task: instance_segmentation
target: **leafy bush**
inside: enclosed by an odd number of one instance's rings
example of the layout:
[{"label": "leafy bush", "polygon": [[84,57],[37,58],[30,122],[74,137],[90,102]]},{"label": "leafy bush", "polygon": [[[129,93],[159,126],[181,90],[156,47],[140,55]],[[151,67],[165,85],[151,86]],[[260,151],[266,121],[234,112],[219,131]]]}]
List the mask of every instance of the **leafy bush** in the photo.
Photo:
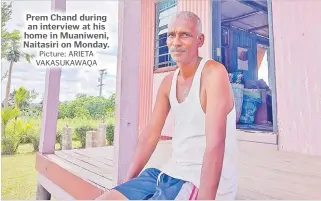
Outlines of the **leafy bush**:
[{"label": "leafy bush", "polygon": [[108,145],[113,145],[114,141],[114,124],[110,124],[110,122],[107,126],[106,131],[106,138],[108,142]]},{"label": "leafy bush", "polygon": [[33,146],[33,151],[39,151],[39,147],[41,130],[41,119],[37,118],[28,117],[22,118],[20,119],[24,119],[24,122],[29,125],[29,127],[28,131],[27,129],[24,136],[23,134],[23,138],[21,143],[31,143]]},{"label": "leafy bush", "polygon": [[2,149],[1,152],[2,155],[11,155],[15,154],[17,150],[20,143],[20,141],[18,141],[14,138],[13,137],[10,137],[6,138],[2,138],[1,149]]},{"label": "leafy bush", "polygon": [[1,113],[2,121],[3,126],[6,127],[6,126],[10,120],[15,119],[19,116],[21,115],[21,111],[19,109],[15,108],[6,108],[8,109],[3,109]]},{"label": "leafy bush", "polygon": [[57,129],[56,136],[56,143],[59,144],[60,150],[62,147],[62,131],[58,130]]},{"label": "leafy bush", "polygon": [[37,122],[33,122],[31,123],[32,127],[28,132],[29,139],[33,146],[33,150],[34,152],[39,151],[40,136],[41,128],[40,122],[36,123]]},{"label": "leafy bush", "polygon": [[33,147],[33,151],[35,152],[39,151],[40,135],[41,134],[36,135],[36,133],[32,133],[34,134],[31,134],[29,138],[31,143],[32,143]]},{"label": "leafy bush", "polygon": [[59,119],[57,123],[56,134],[56,143],[58,143],[61,150],[62,146],[62,140],[63,128],[67,125],[69,125],[68,122],[69,124],[68,120],[64,121],[59,121]]},{"label": "leafy bush", "polygon": [[2,136],[2,142],[1,146],[2,150],[2,154],[9,154],[7,155],[15,154],[18,148],[18,147],[22,141],[28,134],[32,128],[32,126],[30,123],[26,123],[21,120],[22,119],[18,119],[16,120],[12,120],[8,122],[5,128],[5,131]]},{"label": "leafy bush", "polygon": [[80,139],[81,144],[81,148],[85,148],[86,144],[86,132],[88,131],[95,130],[93,126],[89,125],[85,125],[78,127],[75,129],[75,133],[78,139],[79,141]]}]

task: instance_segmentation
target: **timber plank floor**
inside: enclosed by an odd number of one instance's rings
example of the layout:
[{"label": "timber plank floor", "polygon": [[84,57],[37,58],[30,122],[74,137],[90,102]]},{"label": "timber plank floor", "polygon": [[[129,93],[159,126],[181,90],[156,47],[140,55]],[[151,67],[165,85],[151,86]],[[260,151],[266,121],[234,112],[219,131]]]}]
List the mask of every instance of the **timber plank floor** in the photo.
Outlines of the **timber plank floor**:
[{"label": "timber plank floor", "polygon": [[[239,187],[237,199],[321,199],[321,157],[316,157],[300,154],[277,151],[275,145],[239,141]],[[45,155],[46,157],[72,174],[77,176],[101,190],[104,191],[113,187],[113,147],[102,147],[98,148],[80,149],[58,151],[54,154]],[[171,152],[171,141],[161,141],[150,161],[146,167],[158,167],[166,161]]]}]

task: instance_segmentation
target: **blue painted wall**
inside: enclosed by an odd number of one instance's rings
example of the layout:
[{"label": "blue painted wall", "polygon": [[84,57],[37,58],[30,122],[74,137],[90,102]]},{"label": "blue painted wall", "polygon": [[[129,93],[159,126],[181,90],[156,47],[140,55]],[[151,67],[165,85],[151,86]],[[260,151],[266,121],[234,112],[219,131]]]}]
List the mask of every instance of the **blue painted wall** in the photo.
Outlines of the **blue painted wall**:
[{"label": "blue painted wall", "polygon": [[[224,47],[224,42],[222,42],[222,48],[223,56],[222,60],[223,64],[227,67],[228,72],[235,72],[240,71],[238,68],[237,51],[238,47],[240,47],[248,49],[248,70],[242,71],[244,75],[244,79],[249,80],[257,80],[258,76],[257,69],[257,44],[262,44],[268,46],[269,42],[268,39],[263,38],[253,34],[243,31],[239,29],[229,27],[224,29],[229,29],[228,43]],[[222,34],[222,40],[224,37]],[[223,35],[223,30],[222,33]]]},{"label": "blue painted wall", "polygon": [[240,30],[231,28],[230,30],[229,53],[230,57],[229,59],[228,68],[229,72],[233,72],[240,71],[237,66],[238,62],[237,57],[237,51],[238,47],[240,47],[248,49],[248,70],[244,70],[243,73],[245,81],[246,80],[256,80],[257,78],[257,41],[256,36]]}]

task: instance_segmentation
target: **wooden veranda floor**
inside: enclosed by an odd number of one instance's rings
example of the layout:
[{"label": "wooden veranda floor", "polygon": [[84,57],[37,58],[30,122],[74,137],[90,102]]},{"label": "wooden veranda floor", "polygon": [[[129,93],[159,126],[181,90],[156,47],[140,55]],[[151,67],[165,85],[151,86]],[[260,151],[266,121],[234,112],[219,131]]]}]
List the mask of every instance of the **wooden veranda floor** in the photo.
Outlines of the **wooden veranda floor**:
[{"label": "wooden veranda floor", "polygon": [[[276,151],[275,145],[264,144],[249,142],[239,142],[240,155],[239,156],[239,168],[240,172],[239,179],[239,189],[237,199],[321,199],[321,158],[298,154]],[[36,167],[41,176],[38,180],[44,184],[45,182],[52,194],[70,194],[76,199],[92,199],[96,197],[104,191],[112,188],[113,154],[113,147],[105,147],[101,148],[95,148],[63,151],[59,151],[54,154],[46,155],[37,155],[37,163]],[[171,151],[170,145],[170,141],[161,141],[147,167],[159,167],[167,158]],[[49,187],[54,183],[61,187],[60,191],[54,189]]]}]

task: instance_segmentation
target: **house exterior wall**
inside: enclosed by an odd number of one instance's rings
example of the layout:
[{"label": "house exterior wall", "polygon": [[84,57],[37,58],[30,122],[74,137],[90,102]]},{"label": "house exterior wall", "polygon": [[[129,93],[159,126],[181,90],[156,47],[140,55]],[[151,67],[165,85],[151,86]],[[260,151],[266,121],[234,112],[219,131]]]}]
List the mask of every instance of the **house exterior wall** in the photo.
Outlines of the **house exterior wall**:
[{"label": "house exterior wall", "polygon": [[140,69],[139,90],[140,90],[139,94],[139,107],[140,111],[139,116],[139,135],[146,125],[151,115],[152,111],[152,98],[151,94],[153,93],[153,73],[154,55],[155,23],[155,5],[154,1],[150,0],[141,0],[141,10],[142,8],[141,17],[141,25],[140,23],[141,31],[141,38],[140,43],[141,49],[140,66],[139,71]]},{"label": "house exterior wall", "polygon": [[[204,57],[208,57],[208,58],[212,57],[212,50],[211,41],[210,43],[212,25],[211,20],[211,1],[209,0],[201,0],[203,1],[195,0],[178,0],[178,11],[186,10],[191,11],[197,14],[200,18],[202,22],[203,32],[205,36],[205,40],[204,44],[202,48],[200,48],[200,55]],[[164,70],[167,72],[154,73],[153,78],[153,105],[154,105],[157,93],[157,90],[163,78],[171,72],[171,70],[168,71]],[[173,126],[173,117],[171,113],[169,113],[168,117],[165,123],[162,134],[163,136],[167,136],[171,137],[172,136]]]},{"label": "house exterior wall", "polygon": [[279,149],[284,151],[299,152],[314,155],[321,155],[321,78],[321,62],[320,58],[321,52],[321,25],[319,22],[321,18],[321,1],[272,1],[272,11],[274,35],[275,66],[276,82],[277,104],[277,113],[279,137]]},{"label": "house exterior wall", "polygon": [[[317,23],[321,16],[319,9],[321,6],[321,1],[311,1],[303,3],[300,1],[272,1],[272,10],[275,57],[275,67],[277,103],[277,112],[279,140],[279,149],[284,151],[299,152],[314,155],[321,155],[321,83],[320,79],[321,75],[320,71],[321,61],[318,59],[321,54],[321,26]],[[155,5],[154,1],[146,0],[142,0],[142,42],[141,40],[142,55],[140,64],[141,70],[140,91],[140,129],[146,124],[150,117],[155,100],[158,88],[163,78],[171,72],[171,70],[163,71],[157,73],[153,71],[155,17]],[[178,0],[178,10],[190,10],[198,14],[201,18],[206,39],[211,38],[211,6],[209,0],[200,1],[186,0]],[[173,128],[173,119],[170,113],[162,133],[163,136],[171,136]],[[201,49],[201,55],[211,58],[212,52],[211,43],[206,43]]]}]

